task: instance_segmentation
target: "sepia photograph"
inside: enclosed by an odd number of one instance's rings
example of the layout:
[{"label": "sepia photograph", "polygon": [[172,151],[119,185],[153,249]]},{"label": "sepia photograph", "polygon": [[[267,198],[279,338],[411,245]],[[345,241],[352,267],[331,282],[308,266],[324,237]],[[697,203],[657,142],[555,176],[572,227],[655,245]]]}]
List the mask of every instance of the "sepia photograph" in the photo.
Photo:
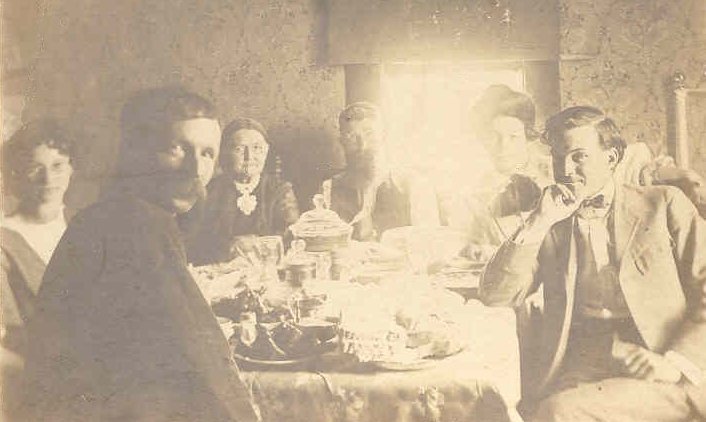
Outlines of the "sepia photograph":
[{"label": "sepia photograph", "polygon": [[0,422],[706,422],[706,0],[0,0]]}]

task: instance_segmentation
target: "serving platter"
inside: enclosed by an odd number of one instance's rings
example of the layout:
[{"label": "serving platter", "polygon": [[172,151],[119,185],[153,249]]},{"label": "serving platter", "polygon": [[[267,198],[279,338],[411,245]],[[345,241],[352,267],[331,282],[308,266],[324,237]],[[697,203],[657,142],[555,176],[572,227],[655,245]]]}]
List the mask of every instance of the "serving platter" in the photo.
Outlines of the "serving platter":
[{"label": "serving platter", "polygon": [[322,353],[312,355],[296,359],[284,360],[261,360],[248,357],[235,353],[234,354],[234,358],[241,363],[245,363],[249,366],[258,369],[286,369],[296,367],[300,367],[315,360],[320,357]]},{"label": "serving platter", "polygon": [[431,357],[413,360],[411,361],[378,361],[370,362],[372,366],[379,370],[397,372],[416,371],[430,369],[440,364],[445,360],[462,352],[466,347],[462,347],[452,353],[442,357]]},{"label": "serving platter", "polygon": [[316,352],[306,356],[303,356],[291,359],[271,360],[266,360],[249,357],[234,351],[232,356],[240,363],[246,365],[248,369],[261,369],[265,370],[272,369],[282,369],[299,368],[318,359],[320,359],[322,355],[329,353],[336,349],[338,339],[334,337],[326,341],[321,343]]}]

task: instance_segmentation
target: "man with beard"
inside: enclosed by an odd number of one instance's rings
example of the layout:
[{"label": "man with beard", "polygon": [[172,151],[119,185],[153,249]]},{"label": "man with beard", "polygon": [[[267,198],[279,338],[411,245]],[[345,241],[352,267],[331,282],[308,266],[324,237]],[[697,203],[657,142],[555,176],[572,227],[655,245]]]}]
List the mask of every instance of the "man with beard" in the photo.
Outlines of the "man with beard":
[{"label": "man with beard", "polygon": [[240,379],[227,343],[214,316],[187,269],[186,259],[175,216],[189,210],[205,193],[204,185],[210,180],[218,154],[221,130],[212,106],[206,99],[179,88],[162,88],[139,93],[127,102],[121,116],[122,139],[116,180],[99,202],[81,212],[73,219],[48,266],[37,299],[37,316],[30,327],[30,351],[27,361],[28,387],[23,421],[105,421],[109,420],[150,421],[254,421],[258,419],[247,390]]},{"label": "man with beard", "polygon": [[436,194],[430,185],[410,177],[404,178],[396,177],[391,173],[385,145],[383,122],[379,108],[373,104],[365,102],[356,102],[346,107],[339,115],[340,142],[343,148],[346,160],[345,171],[324,183],[324,191],[330,190],[330,206],[343,220],[351,223],[354,227],[353,238],[360,240],[376,239],[387,229],[421,223],[437,225],[439,219]]},{"label": "man with beard", "polygon": [[706,224],[687,197],[676,188],[660,186],[644,187],[617,183],[613,172],[623,156],[625,145],[614,122],[597,109],[583,106],[569,108],[549,119],[546,128],[552,152],[555,183],[545,189],[537,207],[513,237],[505,243],[489,263],[480,286],[480,297],[488,305],[514,307],[521,311],[528,296],[543,288],[544,308],[530,332],[522,333],[523,400],[529,410],[536,405],[536,412],[528,411],[531,421],[692,421],[695,417],[692,407],[703,408],[697,386],[703,383],[706,362]]}]

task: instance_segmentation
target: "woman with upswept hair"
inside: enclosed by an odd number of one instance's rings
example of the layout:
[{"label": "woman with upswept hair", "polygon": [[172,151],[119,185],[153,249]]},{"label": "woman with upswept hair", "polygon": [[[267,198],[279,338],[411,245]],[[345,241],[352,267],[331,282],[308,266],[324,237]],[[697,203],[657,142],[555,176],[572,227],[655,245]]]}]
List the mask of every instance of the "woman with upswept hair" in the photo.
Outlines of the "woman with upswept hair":
[{"label": "woman with upswept hair", "polygon": [[447,221],[450,226],[465,230],[470,238],[466,252],[471,258],[486,259],[522,224],[523,215],[533,209],[541,193],[541,187],[548,182],[549,156],[545,146],[538,141],[538,134],[535,130],[535,104],[527,94],[515,91],[504,85],[491,85],[474,104],[471,117],[476,138],[481,142],[492,163],[492,170],[480,175],[478,187],[468,195],[459,195],[453,203],[447,206]]}]

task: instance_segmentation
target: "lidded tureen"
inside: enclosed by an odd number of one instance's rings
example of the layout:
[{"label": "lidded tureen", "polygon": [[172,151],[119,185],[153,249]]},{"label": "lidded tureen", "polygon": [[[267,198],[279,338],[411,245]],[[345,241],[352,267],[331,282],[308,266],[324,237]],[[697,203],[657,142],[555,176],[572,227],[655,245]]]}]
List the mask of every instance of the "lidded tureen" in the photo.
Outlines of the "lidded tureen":
[{"label": "lidded tureen", "polygon": [[306,243],[306,250],[312,252],[327,252],[336,249],[348,246],[353,229],[353,227],[345,222],[333,211],[326,208],[323,195],[318,194],[313,197],[314,209],[303,213],[296,223],[289,227],[295,238],[304,240]]}]

